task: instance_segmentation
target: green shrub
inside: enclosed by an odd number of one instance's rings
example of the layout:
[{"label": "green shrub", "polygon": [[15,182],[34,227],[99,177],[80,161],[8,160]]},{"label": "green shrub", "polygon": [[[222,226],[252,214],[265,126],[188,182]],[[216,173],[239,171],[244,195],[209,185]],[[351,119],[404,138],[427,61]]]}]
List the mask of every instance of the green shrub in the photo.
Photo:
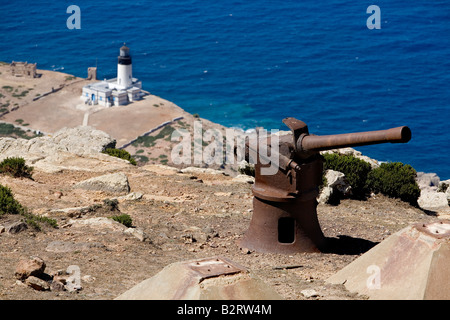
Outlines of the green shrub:
[{"label": "green shrub", "polygon": [[33,168],[26,165],[24,159],[19,157],[11,157],[3,160],[0,164],[0,173],[2,174],[6,174],[15,177],[22,177],[31,178],[31,173],[33,169]]},{"label": "green shrub", "polygon": [[54,228],[57,228],[57,220],[46,217],[38,216],[31,213],[16,200],[15,200],[13,195],[10,189],[6,186],[0,185],[0,216],[7,214],[11,214],[16,215],[18,214],[23,216],[25,223],[30,226],[39,231],[42,229],[40,223],[44,223]]},{"label": "green shrub", "polygon": [[0,216],[4,215],[5,214],[20,214],[24,213],[24,209],[20,203],[16,200],[15,200],[10,188],[6,187],[7,186],[0,185]]},{"label": "green shrub", "polygon": [[102,152],[111,156],[117,157],[123,159],[128,160],[131,164],[136,165],[136,161],[135,160],[130,154],[130,153],[125,150],[113,148],[108,148],[106,149]]},{"label": "green shrub", "polygon": [[333,153],[327,153],[323,155],[324,159],[324,170],[330,169],[344,173],[345,177],[352,188],[353,197],[360,199],[364,199],[368,193],[368,190],[366,184],[366,180],[368,175],[371,170],[370,164],[351,155],[344,155]]},{"label": "green shrub", "polygon": [[379,168],[374,169],[368,174],[367,185],[374,193],[381,193],[390,197],[398,198],[413,205],[417,205],[417,200],[420,195],[420,190],[416,181],[417,172],[409,165],[405,165],[399,162],[393,162],[389,163],[382,163]]},{"label": "green shrub", "polygon": [[112,219],[126,226],[127,227],[131,227],[132,225],[132,218],[127,214],[121,214],[123,215],[118,215],[110,217]]}]

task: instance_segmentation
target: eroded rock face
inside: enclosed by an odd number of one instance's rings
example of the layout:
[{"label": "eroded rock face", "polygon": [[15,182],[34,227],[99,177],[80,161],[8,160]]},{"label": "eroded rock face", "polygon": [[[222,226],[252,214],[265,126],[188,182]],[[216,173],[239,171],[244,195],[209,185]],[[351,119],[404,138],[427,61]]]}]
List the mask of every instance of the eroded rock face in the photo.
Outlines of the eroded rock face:
[{"label": "eroded rock face", "polygon": [[78,155],[92,154],[101,152],[107,148],[114,148],[116,141],[105,132],[89,127],[80,126],[73,128],[64,128],[58,131],[52,136],[39,137],[28,140],[24,139],[0,138],[0,154],[2,159],[7,157],[16,156],[26,157],[30,158],[35,157],[35,158],[49,156],[59,152],[67,152]]},{"label": "eroded rock face", "polygon": [[21,157],[25,159],[28,165],[32,166],[37,170],[49,173],[53,173],[65,170],[100,171],[104,168],[98,165],[100,161],[108,162],[109,169],[125,167],[127,164],[125,160],[120,159],[100,153],[107,148],[111,148],[115,147],[116,141],[105,132],[89,127],[80,126],[73,128],[64,128],[58,131],[52,136],[39,137],[28,140],[24,139],[0,138],[0,160],[9,157]]}]

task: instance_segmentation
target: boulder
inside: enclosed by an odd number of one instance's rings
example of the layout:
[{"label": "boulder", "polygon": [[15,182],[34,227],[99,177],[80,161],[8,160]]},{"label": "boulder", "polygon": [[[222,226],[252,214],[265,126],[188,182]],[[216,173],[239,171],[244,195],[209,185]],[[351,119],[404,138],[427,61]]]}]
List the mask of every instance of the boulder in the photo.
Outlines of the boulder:
[{"label": "boulder", "polygon": [[420,196],[418,200],[418,204],[422,209],[429,210],[438,210],[444,208],[448,208],[448,205],[449,201],[447,198],[447,194],[442,192],[438,192],[429,190],[422,190]]},{"label": "boulder", "polygon": [[38,257],[31,257],[30,259],[24,260],[19,261],[15,271],[15,277],[19,280],[24,280],[29,277],[32,276],[38,277],[43,274],[44,271],[46,266],[45,261]]},{"label": "boulder", "polygon": [[125,194],[129,193],[130,189],[127,176],[123,173],[119,172],[119,173],[108,174],[86,180],[80,182],[75,184],[74,187],[86,190],[94,190],[107,192],[112,193],[118,193]]},{"label": "boulder", "polygon": [[440,180],[439,175],[438,177],[436,173],[434,173],[417,172],[417,175],[416,180],[418,185],[420,189],[429,188],[431,188],[436,189],[439,185]]},{"label": "boulder", "polygon": [[344,174],[340,172],[332,170],[327,170],[325,176],[327,183],[322,189],[317,202],[324,204],[328,204],[338,202],[340,196],[347,196],[352,194],[352,190],[350,185],[346,179]]},{"label": "boulder", "polygon": [[74,154],[80,155],[94,153],[99,153],[108,148],[115,148],[116,142],[113,138],[106,133],[88,126],[79,126],[74,128],[64,128],[55,133],[52,140],[59,148]]}]

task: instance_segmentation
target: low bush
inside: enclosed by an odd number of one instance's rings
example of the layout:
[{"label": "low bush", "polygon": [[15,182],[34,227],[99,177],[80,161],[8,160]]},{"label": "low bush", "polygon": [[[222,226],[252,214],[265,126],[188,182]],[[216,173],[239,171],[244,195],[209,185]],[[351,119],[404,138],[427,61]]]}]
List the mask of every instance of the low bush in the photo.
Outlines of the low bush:
[{"label": "low bush", "polygon": [[371,170],[370,164],[351,155],[344,155],[333,153],[327,153],[323,155],[324,159],[324,171],[329,170],[328,169],[344,173],[345,177],[352,188],[353,197],[357,199],[365,199],[369,191],[366,185],[367,176]]},{"label": "low bush", "polygon": [[7,214],[23,214],[25,210],[24,209],[20,203],[16,200],[15,200],[10,188],[6,187],[7,186],[0,185],[0,216]]},{"label": "low bush", "polygon": [[5,214],[19,215],[23,216],[25,223],[30,226],[39,231],[41,230],[41,223],[44,223],[50,226],[50,227],[57,228],[57,220],[49,218],[35,215],[30,212],[17,201],[14,197],[10,189],[6,186],[0,185],[0,216],[7,215]]},{"label": "low bush", "polygon": [[367,180],[367,185],[370,190],[375,193],[380,193],[391,197],[398,198],[413,205],[417,205],[417,200],[420,195],[420,190],[417,184],[416,179],[417,173],[411,166],[398,162],[392,162],[388,163],[383,163],[377,168],[372,170],[369,174]]},{"label": "low bush", "polygon": [[110,217],[112,219],[126,226],[127,227],[131,227],[132,225],[132,218],[127,214],[120,214],[122,215],[117,215]]},{"label": "low bush", "polygon": [[108,148],[104,150],[103,153],[126,160],[128,160],[131,164],[136,165],[136,161],[135,160],[131,155],[130,153],[125,150],[113,148]]},{"label": "low bush", "polygon": [[24,159],[19,157],[11,157],[5,159],[1,162],[0,163],[0,173],[2,174],[6,174],[15,177],[22,177],[31,178],[31,174],[33,170],[33,168],[26,165]]}]

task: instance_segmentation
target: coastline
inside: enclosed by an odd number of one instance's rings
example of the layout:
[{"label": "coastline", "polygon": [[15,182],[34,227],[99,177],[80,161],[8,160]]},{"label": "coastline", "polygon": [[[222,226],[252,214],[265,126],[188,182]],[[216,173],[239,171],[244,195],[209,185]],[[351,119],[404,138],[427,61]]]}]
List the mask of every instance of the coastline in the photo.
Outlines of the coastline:
[{"label": "coastline", "polygon": [[[147,95],[143,100],[116,108],[98,108],[84,106],[81,99],[81,89],[84,85],[100,80],[89,80],[58,71],[37,69],[38,77],[33,79],[15,77],[9,74],[9,64],[2,62],[0,66],[0,90],[3,103],[0,109],[0,122],[9,123],[19,128],[42,134],[51,134],[64,127],[75,127],[79,125],[88,125],[106,132],[116,138],[118,146],[128,148],[134,151],[131,145],[138,139],[149,135],[175,119],[183,119],[190,127],[199,116],[187,112],[180,107],[169,101],[145,91]],[[226,129],[223,125],[204,119],[200,119],[205,123],[207,128]],[[448,177],[442,177],[438,175],[437,180],[446,181]],[[434,172],[427,172],[417,171],[421,174],[438,174]],[[15,88],[11,92],[5,91],[5,87]],[[153,158],[159,157],[162,153],[158,153]],[[167,145],[161,148],[167,151]]]}]

